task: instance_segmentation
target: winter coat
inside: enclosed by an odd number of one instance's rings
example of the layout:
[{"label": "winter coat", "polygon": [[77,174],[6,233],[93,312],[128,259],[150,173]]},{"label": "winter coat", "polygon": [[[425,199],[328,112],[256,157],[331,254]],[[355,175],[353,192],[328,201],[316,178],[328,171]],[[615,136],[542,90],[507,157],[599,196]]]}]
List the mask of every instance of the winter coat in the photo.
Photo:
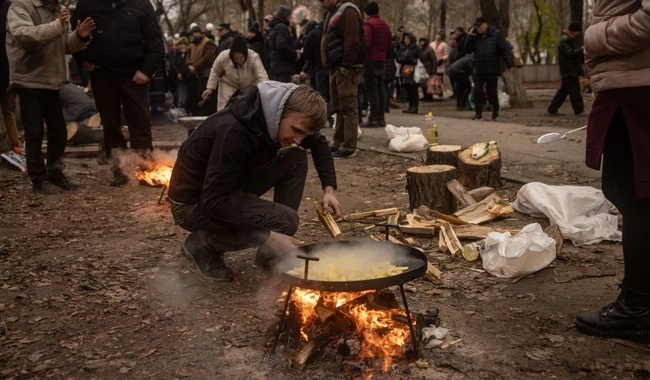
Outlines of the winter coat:
[{"label": "winter coat", "polygon": [[627,132],[631,146],[632,164],[635,186],[635,195],[637,199],[650,199],[650,127],[650,115],[645,108],[650,94],[650,12],[650,0],[612,0],[608,1],[595,1],[594,6],[592,24],[585,32],[584,45],[584,54],[592,88],[597,94],[589,116],[586,143],[586,165],[599,171],[601,164],[601,156],[611,143],[607,138],[609,127],[616,111],[620,109],[625,117]]},{"label": "winter coat", "polygon": [[498,29],[493,26],[489,26],[486,33],[474,35],[468,35],[466,46],[466,53],[474,53],[474,73],[484,75],[493,75],[498,76],[501,74],[500,57],[506,62],[508,68],[514,67],[514,64],[511,50],[508,48]]},{"label": "winter coat", "polygon": [[425,47],[423,53],[423,58],[422,62],[429,76],[435,74],[436,72],[437,61],[435,53],[429,44],[428,40],[426,40]]},{"label": "winter coat", "polygon": [[184,80],[196,79],[196,74],[191,74],[187,66],[187,57],[189,54],[189,49],[184,53],[182,53],[178,50],[174,52],[174,55],[171,61],[170,70],[170,76],[173,82],[177,82],[178,80],[177,76],[180,72]]},{"label": "winter coat", "polygon": [[294,69],[297,53],[292,46],[293,42],[289,32],[289,25],[288,21],[274,17],[270,23],[271,31],[267,36],[270,54],[270,73],[274,75],[289,74],[294,74]]},{"label": "winter coat", "polygon": [[453,60],[452,60],[450,56],[450,64],[454,62],[453,61],[458,60],[462,58],[467,54],[466,47],[466,43],[468,35],[467,33],[463,32],[460,36],[456,38],[456,43],[454,47],[455,51],[455,55]]},{"label": "winter coat", "polygon": [[72,31],[68,21],[63,26],[59,20],[60,10],[53,12],[44,7],[39,0],[15,0],[9,8],[6,23],[7,30],[6,39],[6,49],[10,71],[10,85],[14,87],[59,90],[64,86],[67,72],[65,55],[81,51],[87,47],[90,39],[85,42],[80,39],[76,32]]},{"label": "winter coat", "polygon": [[0,5],[0,85],[4,89],[8,87],[9,83],[9,64],[7,56],[6,47],[4,41],[6,41],[6,20],[8,12],[9,7],[11,4],[11,0],[1,0]]},{"label": "winter coat", "polygon": [[98,111],[92,99],[80,88],[78,86],[71,83],[66,83],[59,93],[59,96],[62,112],[66,123],[75,121],[80,122],[98,113]]},{"label": "winter coat", "polygon": [[447,74],[452,80],[465,83],[469,81],[469,76],[472,72],[474,62],[473,53],[465,55],[461,58],[455,61],[447,67]]},{"label": "winter coat", "polygon": [[385,62],[386,58],[387,52],[392,46],[391,34],[389,25],[377,15],[368,16],[363,26],[365,42],[368,50],[367,57],[367,61],[376,61]]},{"label": "winter coat", "polygon": [[197,76],[201,78],[207,78],[210,74],[210,69],[217,56],[217,45],[211,40],[205,36],[197,43],[192,43],[186,62],[189,65],[191,65],[195,68]]},{"label": "winter coat", "polygon": [[[398,56],[397,61],[402,65],[409,65],[416,66],[418,60],[423,61],[424,59],[423,51],[422,50],[413,37],[411,40],[411,44],[407,46],[406,45],[398,52]],[[402,82],[406,84],[415,83],[414,78],[413,72],[409,77],[402,77]]]},{"label": "winter coat", "polygon": [[260,57],[260,59],[263,55],[264,46],[264,39],[261,32],[257,32],[253,38],[251,38],[247,39],[248,43],[247,45],[249,49],[255,51]]},{"label": "winter coat", "polygon": [[232,45],[234,37],[237,36],[244,36],[240,33],[235,31],[231,31],[222,37],[221,36],[217,49],[216,56],[217,56],[222,52],[225,50],[230,49]]},{"label": "winter coat", "polygon": [[320,46],[323,33],[323,21],[311,29],[307,34],[304,41],[303,51],[303,55],[305,58],[305,62],[301,72],[312,73],[316,71],[325,69],[322,59]]},{"label": "winter coat", "polygon": [[[256,243],[261,244],[267,239],[270,232],[267,228],[240,213],[232,203],[232,196],[239,191],[245,191],[244,185],[249,182],[254,171],[277,157],[280,146],[276,141],[277,136],[271,136],[269,130],[277,130],[284,104],[289,97],[288,91],[297,87],[292,84],[281,84],[271,81],[255,86],[247,86],[232,98],[228,107],[212,115],[202,123],[180,147],[170,181],[169,196],[173,202],[185,204],[199,204],[204,215],[213,222],[233,232],[249,234]],[[311,149],[311,155],[323,187],[330,186],[336,189],[336,177],[334,165],[326,138],[318,132],[303,139],[301,146],[305,149]],[[274,120],[277,124],[269,128],[266,120]]]},{"label": "winter coat", "polygon": [[393,43],[390,48],[387,52],[386,63],[384,75],[384,80],[389,82],[395,80],[397,72],[397,67],[395,63],[396,61],[396,54]]},{"label": "winter coat", "polygon": [[592,88],[597,92],[612,89],[646,86],[650,86],[650,19],[650,0],[612,0],[596,2],[591,26],[586,30],[584,41],[586,63],[588,70]]},{"label": "winter coat", "polygon": [[367,56],[367,50],[365,42],[362,15],[358,8],[353,2],[347,0],[343,0],[339,2],[334,10],[328,14],[324,24],[323,39],[321,43],[321,52],[324,66],[333,70],[337,70],[342,67],[347,69],[355,67],[363,67]]},{"label": "winter coat", "polygon": [[162,64],[165,56],[162,34],[155,11],[148,0],[118,0],[114,9],[111,0],[79,0],[75,9],[72,23],[76,26],[76,20],[84,21],[88,16],[94,20],[96,27],[92,34],[93,40],[86,50],[77,55],[77,61],[81,62],[85,61],[95,64],[103,70],[119,73],[128,76],[133,76],[137,69],[150,78]]},{"label": "winter coat", "polygon": [[441,74],[445,73],[446,69],[446,63],[449,56],[449,46],[443,41],[438,42],[434,41],[430,43],[430,47],[432,48],[435,53],[436,57],[436,73]]},{"label": "winter coat", "polygon": [[561,78],[570,77],[579,77],[584,75],[583,67],[584,56],[582,47],[580,47],[576,39],[572,38],[565,33],[561,36],[558,47],[558,56]]},{"label": "winter coat", "polygon": [[221,53],[214,62],[207,84],[207,89],[214,90],[218,88],[218,98],[217,111],[225,108],[228,101],[235,92],[247,86],[254,85],[269,79],[261,59],[258,54],[251,50],[247,50],[247,57],[246,61],[241,67],[237,67],[231,57],[232,50],[230,49]]}]

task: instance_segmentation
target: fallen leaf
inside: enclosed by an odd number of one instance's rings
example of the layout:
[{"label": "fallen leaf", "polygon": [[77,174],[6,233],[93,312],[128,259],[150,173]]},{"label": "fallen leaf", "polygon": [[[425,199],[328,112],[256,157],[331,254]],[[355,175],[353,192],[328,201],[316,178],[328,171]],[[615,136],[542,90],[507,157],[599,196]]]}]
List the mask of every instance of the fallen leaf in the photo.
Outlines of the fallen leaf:
[{"label": "fallen leaf", "polygon": [[423,361],[421,360],[417,360],[415,363],[415,365],[419,368],[423,369],[427,369],[429,366],[428,362]]},{"label": "fallen leaf", "polygon": [[119,373],[125,374],[129,372],[130,370],[130,368],[126,367],[121,367],[119,371],[121,372]]},{"label": "fallen leaf", "polygon": [[35,362],[37,361],[45,355],[43,352],[44,351],[39,351],[28,356],[28,358],[31,362]]},{"label": "fallen leaf", "polygon": [[26,338],[21,339],[19,342],[19,343],[24,344],[30,344],[38,341],[42,339],[42,336],[40,336],[32,339]]},{"label": "fallen leaf", "polygon": [[185,371],[181,371],[177,373],[177,375],[183,378],[187,378],[192,376],[191,372]]},{"label": "fallen leaf", "polygon": [[147,357],[151,355],[157,351],[157,349],[153,349],[149,350],[146,354],[141,355],[139,358],[143,358]]},{"label": "fallen leaf", "polygon": [[58,344],[62,347],[73,350],[76,349],[79,345],[79,343],[75,342],[66,342],[62,341]]},{"label": "fallen leaf", "polygon": [[549,335],[548,338],[550,342],[555,343],[562,343],[566,340],[565,339],[563,336],[559,335]]},{"label": "fallen leaf", "polygon": [[7,320],[7,322],[11,322],[12,323],[17,321],[20,319],[17,317],[9,317],[5,320]]},{"label": "fallen leaf", "polygon": [[39,317],[41,316],[37,317],[34,319],[34,322],[38,322],[44,319],[44,317]]}]

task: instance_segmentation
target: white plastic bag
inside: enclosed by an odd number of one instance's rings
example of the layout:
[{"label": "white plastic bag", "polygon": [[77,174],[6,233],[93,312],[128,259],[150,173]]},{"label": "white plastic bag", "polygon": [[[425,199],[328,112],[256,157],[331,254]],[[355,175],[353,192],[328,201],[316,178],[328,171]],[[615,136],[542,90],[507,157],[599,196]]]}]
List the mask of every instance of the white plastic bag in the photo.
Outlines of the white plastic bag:
[{"label": "white plastic bag", "polygon": [[419,152],[424,150],[429,147],[429,143],[426,138],[421,134],[413,134],[415,135],[397,136],[390,140],[389,145],[389,150],[395,152]]},{"label": "white plastic bag", "polygon": [[391,140],[397,136],[403,136],[414,135],[418,134],[423,135],[422,129],[418,127],[396,127],[390,124],[386,124],[385,131],[389,140]]},{"label": "white plastic bag", "polygon": [[414,79],[415,83],[425,82],[428,80],[429,76],[422,62],[423,61],[418,60],[414,70]]},{"label": "white plastic bag", "polygon": [[499,90],[498,95],[499,107],[502,109],[508,109],[511,107],[510,102],[510,97],[506,92],[500,91]]},{"label": "white plastic bag", "polygon": [[521,232],[512,237],[509,232],[503,233],[491,232],[480,249],[483,267],[487,272],[497,277],[506,278],[512,278],[527,275],[543,269],[551,263],[556,257],[556,245],[555,240],[546,234],[537,222],[524,227]]},{"label": "white plastic bag", "polygon": [[564,238],[572,241],[575,246],[597,244],[604,240],[621,241],[622,235],[618,228],[618,216],[609,214],[617,209],[606,199],[601,190],[587,186],[552,186],[537,182],[524,185],[518,192],[516,201],[512,205],[516,211],[535,217],[548,217],[552,225],[557,224]]}]

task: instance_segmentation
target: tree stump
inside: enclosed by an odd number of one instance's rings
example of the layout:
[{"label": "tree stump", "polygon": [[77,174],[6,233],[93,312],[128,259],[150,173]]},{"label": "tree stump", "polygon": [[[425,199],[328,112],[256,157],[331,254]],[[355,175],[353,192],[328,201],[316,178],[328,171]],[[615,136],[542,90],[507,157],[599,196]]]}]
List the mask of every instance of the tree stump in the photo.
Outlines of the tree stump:
[{"label": "tree stump", "polygon": [[458,155],[462,148],[461,146],[457,145],[439,145],[435,146],[431,146],[427,151],[426,165],[450,165],[456,167],[458,166]]},{"label": "tree stump", "polygon": [[456,168],[449,165],[429,165],[427,166],[414,167],[407,169],[407,184],[409,196],[410,208],[415,209],[423,205],[443,213],[452,213],[454,210],[454,204],[455,200],[453,196],[447,189],[446,184],[456,177]]},{"label": "tree stump", "polygon": [[490,143],[488,154],[477,160],[471,157],[472,148],[471,146],[459,153],[458,162],[458,181],[468,189],[474,189],[485,186],[496,188],[500,187],[501,183],[501,155],[495,142]]}]

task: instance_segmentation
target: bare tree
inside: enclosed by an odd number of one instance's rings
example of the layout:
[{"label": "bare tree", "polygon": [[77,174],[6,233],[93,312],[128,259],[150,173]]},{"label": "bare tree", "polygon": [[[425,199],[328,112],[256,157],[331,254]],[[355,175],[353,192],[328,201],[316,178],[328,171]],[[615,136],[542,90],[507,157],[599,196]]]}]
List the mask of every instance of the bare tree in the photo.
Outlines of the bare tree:
[{"label": "bare tree", "polygon": [[9,138],[9,136],[7,132],[6,126],[2,112],[0,112],[0,153],[10,152],[13,148],[13,146]]},{"label": "bare tree", "polygon": [[447,14],[447,1],[445,0],[441,0],[440,9],[440,28],[445,34],[447,30],[446,24]]},{"label": "bare tree", "polygon": [[583,12],[584,8],[583,4],[583,0],[570,0],[569,4],[570,4],[571,19],[571,23],[583,24]]}]

